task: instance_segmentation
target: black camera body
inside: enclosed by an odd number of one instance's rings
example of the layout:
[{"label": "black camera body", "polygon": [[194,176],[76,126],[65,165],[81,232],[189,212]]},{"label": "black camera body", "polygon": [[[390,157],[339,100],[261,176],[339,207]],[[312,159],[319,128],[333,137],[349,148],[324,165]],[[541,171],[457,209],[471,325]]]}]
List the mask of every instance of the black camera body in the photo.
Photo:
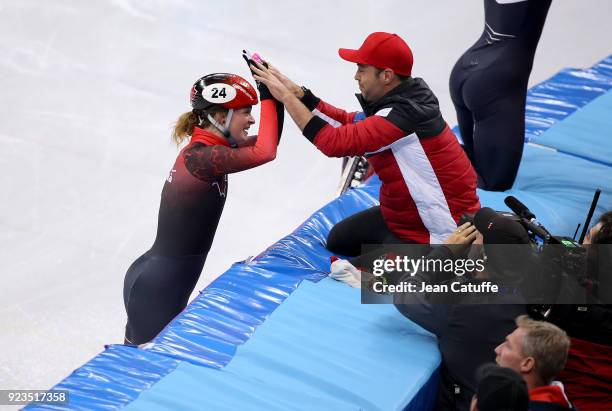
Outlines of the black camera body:
[{"label": "black camera body", "polygon": [[474,214],[463,214],[457,224],[457,226],[460,226],[468,222],[472,224],[473,226],[474,222]]},{"label": "black camera body", "polygon": [[[543,313],[551,307],[550,301],[569,301],[580,300],[580,293],[589,294],[596,286],[596,281],[589,277],[587,270],[587,249],[570,237],[551,235],[547,229],[538,223],[532,213],[522,216],[515,213],[503,211],[495,211],[498,215],[519,223],[527,231],[529,238],[534,260],[548,268],[541,271],[542,277],[540,287],[546,291],[530,297],[533,307],[537,307],[538,312]],[[458,226],[468,222],[474,224],[474,214],[464,214],[459,221]]]}]

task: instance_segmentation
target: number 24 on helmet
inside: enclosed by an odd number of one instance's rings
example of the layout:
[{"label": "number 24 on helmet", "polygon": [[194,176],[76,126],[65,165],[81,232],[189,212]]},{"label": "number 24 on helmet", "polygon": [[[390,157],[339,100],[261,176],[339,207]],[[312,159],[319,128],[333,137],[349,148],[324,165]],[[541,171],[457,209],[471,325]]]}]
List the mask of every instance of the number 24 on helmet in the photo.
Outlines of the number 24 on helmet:
[{"label": "number 24 on helmet", "polygon": [[258,104],[258,98],[255,88],[246,80],[240,76],[229,73],[214,73],[202,77],[195,82],[191,89],[190,98],[191,105],[194,110],[201,110],[205,111],[213,106],[217,105],[227,109],[234,109],[251,106]]}]

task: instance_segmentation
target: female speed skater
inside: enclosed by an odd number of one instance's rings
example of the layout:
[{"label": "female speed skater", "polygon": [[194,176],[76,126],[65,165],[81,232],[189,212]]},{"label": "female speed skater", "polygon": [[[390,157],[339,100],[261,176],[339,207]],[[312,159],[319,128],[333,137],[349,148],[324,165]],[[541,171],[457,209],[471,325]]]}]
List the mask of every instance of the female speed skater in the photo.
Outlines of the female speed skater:
[{"label": "female speed skater", "polygon": [[484,0],[485,16],[485,26],[482,35],[460,58],[455,65],[450,76],[450,93],[455,106],[461,135],[464,142],[464,148],[478,175],[479,188],[495,191],[503,191],[512,187],[517,174],[522,155],[524,142],[526,93],[535,53],[551,2],[551,0]]},{"label": "female speed skater", "polygon": [[247,137],[248,128],[255,123],[251,110],[258,102],[257,92],[250,83],[238,75],[226,73],[213,73],[198,79],[192,87],[190,97],[192,110],[180,116],[175,126],[173,137],[177,145],[188,140],[187,145],[181,150],[163,186],[159,211],[157,234],[153,246],[131,265],[125,277],[123,295],[128,317],[124,341],[129,344],[140,344],[150,341],[179,313],[184,309],[199,277],[212,243],[227,196],[228,174],[245,170],[262,165],[274,159],[282,130],[284,107],[271,96],[265,85],[258,84],[261,100],[261,119],[257,139]]}]

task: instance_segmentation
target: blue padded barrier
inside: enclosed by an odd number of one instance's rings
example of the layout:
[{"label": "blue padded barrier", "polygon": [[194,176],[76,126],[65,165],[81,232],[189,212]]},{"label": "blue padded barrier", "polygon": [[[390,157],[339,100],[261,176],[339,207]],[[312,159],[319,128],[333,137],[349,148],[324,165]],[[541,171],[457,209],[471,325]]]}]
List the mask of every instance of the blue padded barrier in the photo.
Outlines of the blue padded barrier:
[{"label": "blue padded barrier", "polygon": [[[439,366],[440,358],[435,338],[430,334],[406,319],[391,305],[360,305],[360,290],[351,288],[326,277],[317,284],[304,283],[257,332],[250,341],[240,348],[226,370],[240,375],[263,379],[285,387],[293,387],[298,391],[310,393],[318,397],[328,397],[341,400],[351,405],[350,409],[387,410],[400,410],[406,407]],[[302,409],[317,409],[314,403]]]},{"label": "blue padded barrier", "polygon": [[[188,307],[186,311],[161,332],[146,349],[150,351],[169,355],[175,358],[214,367],[224,367],[232,357],[236,347],[249,339],[255,328],[263,322],[303,280],[317,281],[326,276],[329,271],[330,252],[324,248],[324,242],[330,229],[336,223],[356,212],[377,204],[378,185],[377,180],[358,190],[353,190],[319,210],[290,235],[285,237],[248,263],[238,263],[208,286]],[[220,331],[227,329],[226,324],[231,324],[228,332]]]},{"label": "blue padded barrier", "polygon": [[[308,410],[319,409],[337,409],[400,410],[405,408],[429,380],[441,361],[434,336],[407,320],[391,305],[360,305],[360,291],[327,278],[318,283],[304,282],[270,317],[245,344],[239,347],[232,361],[221,371],[214,373],[201,367],[181,366],[182,370],[190,369],[188,373],[173,373],[129,405],[128,410],[161,410],[154,399],[170,393],[182,399],[191,397],[191,402],[215,409],[242,409],[257,410],[282,409]],[[189,387],[189,380],[206,381],[195,393]],[[236,392],[230,401],[227,397],[229,392]],[[214,385],[206,386],[214,378]]]},{"label": "blue padded barrier", "polygon": [[564,121],[554,125],[549,131],[535,139],[538,145],[553,148],[560,152],[603,164],[612,167],[612,131],[609,127],[610,119],[612,112],[612,91],[608,91],[595,99],[591,103],[577,111]]},{"label": "blue padded barrier", "polygon": [[[237,347],[247,341],[272,312],[298,287],[302,280],[317,281],[325,277],[328,271],[330,253],[323,246],[327,234],[333,225],[348,216],[378,203],[378,180],[374,179],[365,186],[350,191],[315,213],[291,234],[267,249],[253,261],[238,263],[203,290],[200,295],[145,348],[137,351],[172,360],[172,366],[157,372],[149,372],[140,380],[126,381],[122,375],[136,373],[140,366],[139,362],[122,361],[106,353],[118,346],[113,346],[77,370],[53,388],[68,389],[77,397],[89,398],[84,404],[71,402],[70,407],[52,407],[48,405],[27,406],[27,409],[61,409],[102,410],[119,408],[132,401],[153,384],[163,380],[179,363],[190,363],[198,366],[217,369],[224,367],[233,357]],[[133,390],[118,397],[108,396],[123,384],[140,385],[141,390]],[[81,371],[99,367],[114,371],[102,378]],[[90,387],[81,393],[79,387]],[[120,347],[129,350],[135,349]]]},{"label": "blue padded barrier", "polygon": [[[349,192],[318,211],[294,232],[266,250],[253,261],[236,264],[208,287],[145,350],[119,346],[110,346],[54,388],[71,390],[71,407],[30,406],[26,409],[114,409],[126,406],[152,409],[149,405],[155,404],[166,409],[189,408],[219,409],[224,404],[237,404],[233,409],[244,408],[243,395],[252,405],[265,404],[269,410],[295,407],[295,403],[316,404],[325,409],[343,409],[344,405],[357,403],[389,408],[403,404],[408,409],[430,409],[436,388],[436,373],[423,365],[419,379],[406,390],[393,391],[391,398],[379,399],[375,391],[361,397],[358,378],[343,380],[340,388],[353,387],[337,395],[315,390],[318,379],[290,379],[292,375],[316,369],[318,361],[327,363],[329,369],[348,367],[344,362],[321,355],[325,349],[311,342],[311,363],[297,364],[300,352],[274,342],[284,331],[295,340],[313,338],[320,332],[326,344],[350,335],[341,331],[341,318],[348,315],[328,307],[328,313],[336,315],[334,325],[320,331],[314,321],[309,335],[299,336],[299,323],[290,328],[291,319],[313,310],[313,300],[339,285],[323,280],[329,268],[329,252],[322,246],[332,226],[343,218],[377,203],[379,182],[375,177],[364,186]],[[583,220],[594,188],[600,185],[603,191],[597,215],[605,208],[612,208],[610,179],[612,169],[599,155],[598,144],[610,149],[609,131],[612,126],[602,114],[606,110],[612,72],[612,58],[608,58],[587,70],[565,70],[529,91],[526,140],[552,149],[527,146],[515,187],[508,193],[479,192],[482,204],[505,210],[502,199],[509,194],[515,195],[529,206],[554,234],[573,234],[577,222]],[[202,394],[197,402],[185,401],[163,387],[188,387]],[[579,131],[588,133],[581,141],[593,148],[586,152],[574,150],[574,146],[564,147]],[[603,135],[591,141],[585,124],[599,120]],[[328,375],[320,369],[313,376],[323,379],[342,376],[332,372]],[[358,322],[363,326],[378,318],[375,311]],[[405,331],[415,327],[407,320],[399,318]],[[197,380],[179,378],[182,374],[198,375]],[[345,287],[338,294],[354,291]],[[268,376],[265,381],[257,378],[263,374]],[[361,364],[347,372],[357,372]],[[282,361],[271,361],[278,354]]]},{"label": "blue padded barrier", "polygon": [[612,56],[610,56],[590,69],[567,69],[560,72],[548,80],[535,86],[528,91],[527,96],[525,126],[525,142],[538,142],[538,138],[552,126],[592,101],[592,100],[606,92],[612,87],[612,76],[605,70],[598,67],[607,67],[606,63],[612,62]]},{"label": "blue padded barrier", "polygon": [[141,392],[145,391],[176,369],[180,362],[171,358],[130,347],[119,345],[111,345],[103,352],[75,371],[67,378],[57,385],[53,389],[69,391],[69,405],[57,405],[47,404],[26,406],[26,410],[36,410],[40,409],[49,410],[113,410],[123,407],[133,401]]},{"label": "blue padded barrier", "polygon": [[602,192],[594,218],[598,218],[604,211],[612,209],[612,168],[601,164],[543,148],[526,145],[523,155],[523,159],[513,188],[505,192],[493,192],[478,190],[481,204],[498,210],[508,210],[504,203],[505,196],[513,195],[530,208],[540,222],[554,235],[573,236],[578,223],[584,222],[590,205],[595,188],[601,188]]},{"label": "blue padded barrier", "polygon": [[164,329],[146,350],[167,355],[173,358],[211,367],[220,368],[226,365],[234,355],[236,347],[249,339],[258,325],[264,322],[267,316],[278,307],[299,284],[301,278],[272,273],[266,278],[259,273],[249,272],[243,264],[239,263],[205,289],[186,309],[183,313]]},{"label": "blue padded barrier", "polygon": [[214,370],[189,364],[182,364],[170,377],[162,380],[151,390],[145,392],[136,400],[126,407],[128,411],[181,410],[198,409],[220,411],[250,410],[281,411],[299,409],[301,404],[311,404],[316,403],[318,407],[310,409],[339,410],[345,409],[342,402],[329,397],[319,398],[284,387],[271,386],[260,380],[248,378],[221,370]]},{"label": "blue padded barrier", "polygon": [[612,88],[612,55],[604,59],[589,69],[564,69],[549,79],[529,89],[527,94],[525,142],[538,142],[538,138],[553,125],[562,120]]}]

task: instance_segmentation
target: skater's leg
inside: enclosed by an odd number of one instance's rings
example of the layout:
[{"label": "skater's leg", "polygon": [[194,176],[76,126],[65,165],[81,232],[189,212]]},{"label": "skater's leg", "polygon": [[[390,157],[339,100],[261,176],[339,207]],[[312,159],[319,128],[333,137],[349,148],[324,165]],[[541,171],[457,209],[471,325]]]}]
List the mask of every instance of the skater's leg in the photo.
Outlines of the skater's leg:
[{"label": "skater's leg", "polygon": [[151,340],[178,314],[184,309],[199,277],[203,264],[202,256],[176,258],[144,255],[131,266],[126,275],[124,285],[124,303],[128,316],[125,339],[128,343],[141,344]]},{"label": "skater's leg", "polygon": [[463,143],[463,147],[470,160],[474,165],[473,156],[473,144],[474,122],[473,114],[466,104],[464,93],[464,84],[469,75],[462,67],[461,58],[455,65],[451,73],[449,84],[451,99],[455,107],[459,129]]},{"label": "skater's leg", "polygon": [[494,104],[477,112],[474,133],[474,158],[479,178],[479,187],[486,190],[497,191],[503,191],[511,188],[516,177],[521,160],[524,144],[525,122],[525,94],[519,89],[516,93],[506,95]]}]

